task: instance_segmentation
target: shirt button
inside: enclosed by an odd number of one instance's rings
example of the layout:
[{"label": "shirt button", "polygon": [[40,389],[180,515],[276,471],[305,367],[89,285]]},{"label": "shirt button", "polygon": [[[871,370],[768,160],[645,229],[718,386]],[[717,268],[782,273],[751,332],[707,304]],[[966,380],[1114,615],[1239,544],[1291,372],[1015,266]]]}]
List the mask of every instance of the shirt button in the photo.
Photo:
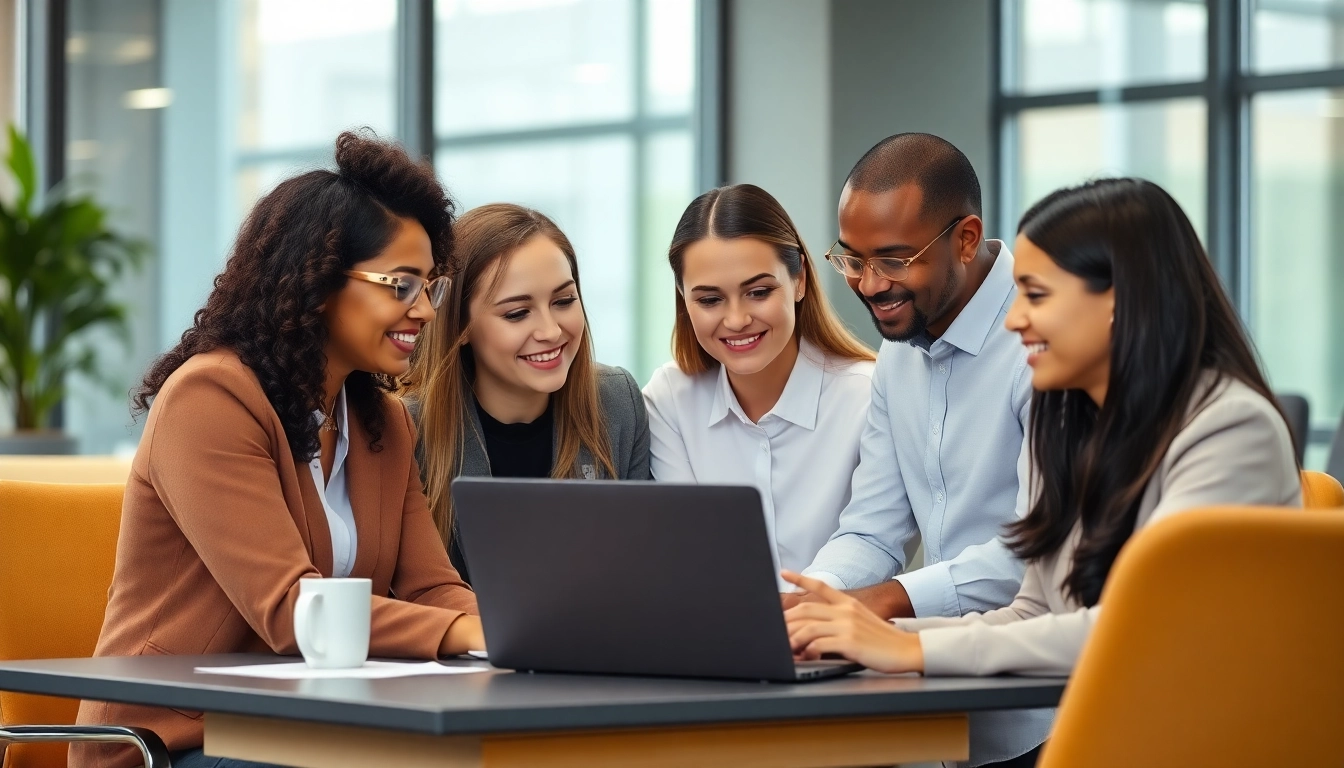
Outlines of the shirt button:
[{"label": "shirt button", "polygon": [[947,369],[945,364],[940,364],[938,367],[938,371],[941,373],[946,373]]},{"label": "shirt button", "polygon": [[937,435],[939,432],[939,426],[935,424],[932,428],[932,434]]},{"label": "shirt button", "polygon": [[763,442],[761,443],[760,444],[760,448],[764,451],[768,451],[768,443],[764,442]]},{"label": "shirt button", "polygon": [[936,501],[940,503],[944,501],[944,497],[943,493],[938,493],[936,496]]}]

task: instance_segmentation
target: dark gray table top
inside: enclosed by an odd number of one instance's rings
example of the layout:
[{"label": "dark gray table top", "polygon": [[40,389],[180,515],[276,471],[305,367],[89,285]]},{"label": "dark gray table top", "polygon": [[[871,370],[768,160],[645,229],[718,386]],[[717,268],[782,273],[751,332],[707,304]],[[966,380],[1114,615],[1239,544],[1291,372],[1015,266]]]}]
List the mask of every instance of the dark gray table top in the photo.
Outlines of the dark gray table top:
[{"label": "dark gray table top", "polygon": [[[211,656],[145,656],[0,662],[0,689],[14,691],[224,713],[361,726],[431,734],[466,734],[702,724],[754,721],[926,714],[1056,706],[1067,681],[1062,678],[926,678],[867,673],[801,685],[673,679],[518,673],[496,670],[478,674],[380,679],[274,680],[194,673],[193,668],[296,660],[265,655],[219,655]],[[448,661],[452,664],[489,666],[481,661]]]}]

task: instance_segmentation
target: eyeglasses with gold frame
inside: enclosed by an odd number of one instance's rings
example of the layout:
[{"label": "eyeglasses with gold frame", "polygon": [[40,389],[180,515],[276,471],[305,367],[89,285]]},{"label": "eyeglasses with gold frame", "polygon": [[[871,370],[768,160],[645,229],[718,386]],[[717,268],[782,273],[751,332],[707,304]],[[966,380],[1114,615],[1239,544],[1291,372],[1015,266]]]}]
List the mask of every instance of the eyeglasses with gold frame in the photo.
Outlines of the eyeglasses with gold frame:
[{"label": "eyeglasses with gold frame", "polygon": [[908,277],[910,264],[920,257],[935,243],[967,217],[959,216],[923,248],[914,255],[909,257],[877,256],[865,259],[861,256],[847,252],[838,240],[824,254],[825,259],[839,272],[849,279],[861,278],[866,265],[881,279],[896,282],[903,281]]},{"label": "eyeglasses with gold frame", "polygon": [[430,280],[414,275],[401,274],[397,275],[353,270],[346,270],[344,274],[349,277],[392,288],[397,299],[408,306],[414,305],[422,293],[426,291],[431,305],[435,309],[439,308],[445,298],[452,279],[445,275]]}]

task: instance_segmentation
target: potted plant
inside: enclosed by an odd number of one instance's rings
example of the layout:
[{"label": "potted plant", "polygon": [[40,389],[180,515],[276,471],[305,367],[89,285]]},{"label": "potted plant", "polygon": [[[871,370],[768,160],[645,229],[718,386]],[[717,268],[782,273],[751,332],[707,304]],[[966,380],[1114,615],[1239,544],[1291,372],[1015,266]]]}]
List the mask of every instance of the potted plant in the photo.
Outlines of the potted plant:
[{"label": "potted plant", "polygon": [[0,453],[74,453],[74,439],[48,426],[52,409],[64,397],[66,374],[81,373],[99,381],[94,348],[81,340],[86,332],[97,327],[109,330],[125,343],[129,338],[125,306],[111,299],[111,286],[127,268],[139,268],[147,251],[142,243],[118,235],[107,228],[106,211],[87,196],[55,191],[42,195],[37,186],[36,170],[30,145],[13,126],[8,127],[9,149],[6,165],[16,184],[12,201],[0,200],[0,388],[12,408],[15,432],[0,435]]}]

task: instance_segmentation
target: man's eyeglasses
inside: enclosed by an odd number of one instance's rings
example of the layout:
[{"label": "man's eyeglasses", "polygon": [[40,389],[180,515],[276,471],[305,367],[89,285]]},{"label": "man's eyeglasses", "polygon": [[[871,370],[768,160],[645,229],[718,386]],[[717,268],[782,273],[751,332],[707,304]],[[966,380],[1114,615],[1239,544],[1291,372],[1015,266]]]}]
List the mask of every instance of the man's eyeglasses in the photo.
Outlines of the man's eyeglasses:
[{"label": "man's eyeglasses", "polygon": [[431,306],[436,309],[444,302],[451,281],[448,276],[440,276],[430,280],[414,275],[396,275],[352,270],[348,270],[344,273],[349,277],[392,288],[397,299],[408,306],[414,306],[423,291],[427,293]]},{"label": "man's eyeglasses", "polygon": [[966,217],[960,216],[955,219],[936,237],[914,255],[906,258],[882,256],[865,259],[861,256],[848,252],[838,240],[824,255],[836,270],[848,278],[854,279],[861,278],[866,264],[879,277],[886,280],[897,282],[905,280],[909,273],[909,265],[918,258]]}]

